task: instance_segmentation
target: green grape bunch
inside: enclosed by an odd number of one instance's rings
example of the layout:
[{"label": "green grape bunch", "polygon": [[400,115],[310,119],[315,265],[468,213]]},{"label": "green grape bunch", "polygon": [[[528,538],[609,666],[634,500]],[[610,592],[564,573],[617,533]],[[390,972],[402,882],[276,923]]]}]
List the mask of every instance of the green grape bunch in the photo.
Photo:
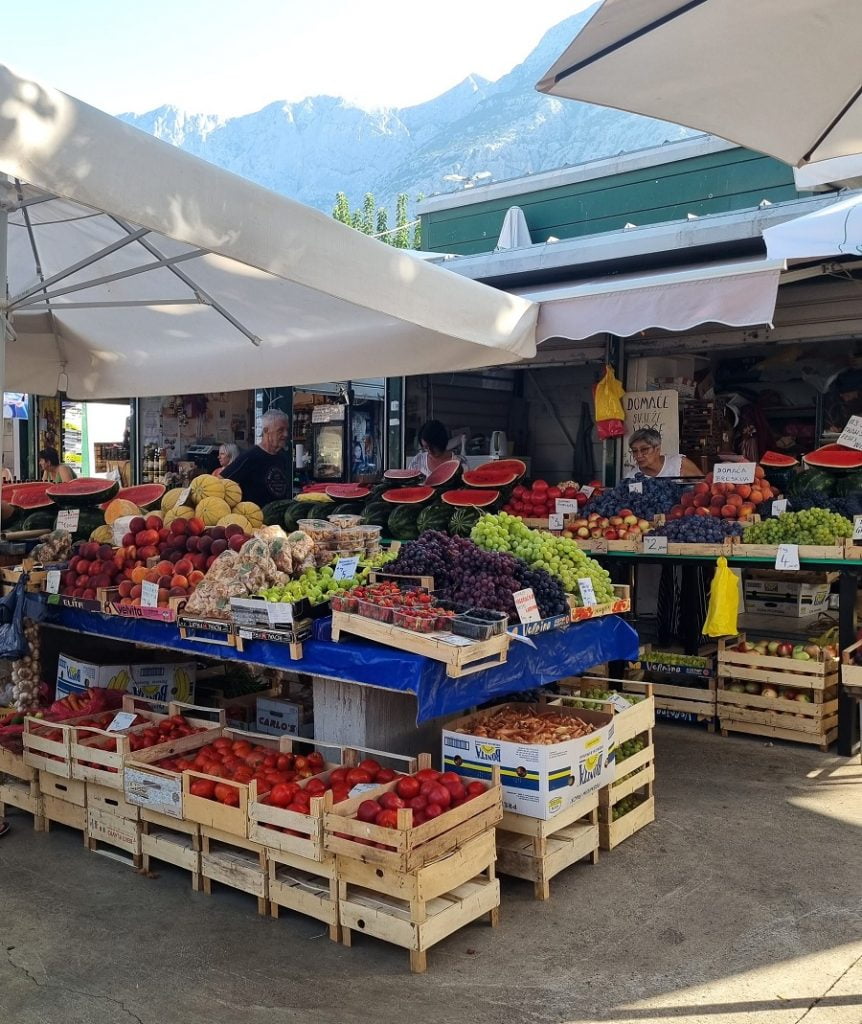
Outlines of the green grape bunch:
[{"label": "green grape bunch", "polygon": [[785,512],[776,517],[746,526],[743,533],[743,543],[777,545],[787,543],[801,545],[819,545],[830,546],[852,537],[853,525],[847,518],[824,508],[812,508],[795,512]]}]

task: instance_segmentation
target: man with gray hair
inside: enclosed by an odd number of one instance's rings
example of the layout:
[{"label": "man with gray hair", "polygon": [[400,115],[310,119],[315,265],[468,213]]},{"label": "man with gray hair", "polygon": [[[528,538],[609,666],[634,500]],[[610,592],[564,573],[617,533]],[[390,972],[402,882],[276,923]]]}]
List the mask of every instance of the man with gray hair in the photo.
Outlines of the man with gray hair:
[{"label": "man with gray hair", "polygon": [[262,418],[262,431],[260,441],[224,468],[221,475],[223,479],[234,480],[241,487],[244,500],[251,501],[262,507],[272,501],[288,498],[290,494],[291,476],[290,460],[285,449],[289,436],[289,419],[285,413],[276,409],[269,409]]}]

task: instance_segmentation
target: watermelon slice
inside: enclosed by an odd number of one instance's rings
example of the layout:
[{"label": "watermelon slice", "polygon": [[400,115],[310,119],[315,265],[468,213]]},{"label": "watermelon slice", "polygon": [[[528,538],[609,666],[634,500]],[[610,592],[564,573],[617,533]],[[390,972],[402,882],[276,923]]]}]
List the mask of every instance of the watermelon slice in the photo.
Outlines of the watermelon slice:
[{"label": "watermelon slice", "polygon": [[435,493],[434,487],[422,486],[412,487],[393,488],[383,493],[381,497],[385,501],[392,504],[421,504],[433,497]]},{"label": "watermelon slice", "polygon": [[446,461],[430,473],[424,482],[425,486],[440,487],[454,482],[459,476],[461,472],[461,463],[456,459],[452,459]]},{"label": "watermelon slice", "polygon": [[862,468],[862,452],[855,449],[835,443],[823,446],[815,451],[802,456],[803,461],[806,465],[836,471],[848,471]]},{"label": "watermelon slice", "polygon": [[8,499],[12,505],[20,509],[29,511],[54,507],[54,502],[46,493],[51,484],[47,482],[32,482],[23,484],[8,485],[3,488],[4,497],[10,495]]},{"label": "watermelon slice", "polygon": [[506,487],[524,475],[527,466],[521,461],[516,459],[505,459],[485,463],[472,470],[463,473],[462,479],[466,486],[484,488],[495,488]]},{"label": "watermelon slice", "polygon": [[[148,510],[157,507],[166,491],[165,485],[157,483],[149,483],[120,489],[113,498],[124,500],[136,505],[139,509]],[[104,509],[107,505],[106,501],[99,506]]]},{"label": "watermelon slice", "polygon": [[368,497],[371,493],[371,489],[363,485],[353,483],[349,484],[335,484],[327,485],[325,489],[327,496],[335,500],[347,501],[362,500]]},{"label": "watermelon slice", "polygon": [[82,478],[62,483],[49,485],[46,491],[47,496],[61,507],[72,508],[79,508],[95,506],[112,498],[117,494],[119,487],[118,481],[101,478]]},{"label": "watermelon slice", "polygon": [[442,494],[441,498],[444,503],[451,506],[479,508],[494,505],[501,498],[498,490],[466,489],[464,490],[451,490]]},{"label": "watermelon slice", "polygon": [[759,460],[760,465],[769,468],[774,468],[778,469],[791,468],[798,465],[798,460],[794,457],[786,454],[773,451],[765,451]]},{"label": "watermelon slice", "polygon": [[422,477],[422,473],[417,469],[387,469],[383,475],[385,480],[401,483],[405,483],[413,481],[419,481]]}]

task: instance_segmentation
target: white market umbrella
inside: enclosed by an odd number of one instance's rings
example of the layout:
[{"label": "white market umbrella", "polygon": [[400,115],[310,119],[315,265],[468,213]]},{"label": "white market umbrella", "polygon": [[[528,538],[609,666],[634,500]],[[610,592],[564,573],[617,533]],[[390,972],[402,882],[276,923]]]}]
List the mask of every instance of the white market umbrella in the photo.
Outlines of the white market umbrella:
[{"label": "white market umbrella", "polygon": [[526,218],[521,208],[516,205],[508,209],[505,215],[495,250],[496,251],[510,250],[528,247],[532,245],[532,240]]},{"label": "white market umbrella", "polygon": [[769,259],[784,259],[826,257],[840,255],[862,256],[862,193],[856,193],[809,214],[786,221],[766,229],[763,233]]},{"label": "white market umbrella", "polygon": [[376,376],[408,375],[504,364],[535,355],[536,304],[459,276],[365,236],[323,214],[193,157],[65,94],[20,77],[0,65],[0,282],[8,273],[6,388],[47,395],[61,390],[78,399],[156,395],[178,390],[217,391]]},{"label": "white market umbrella", "polygon": [[650,116],[705,131],[795,165],[862,152],[862,62],[862,4],[857,0],[606,0],[536,86],[538,91]]}]

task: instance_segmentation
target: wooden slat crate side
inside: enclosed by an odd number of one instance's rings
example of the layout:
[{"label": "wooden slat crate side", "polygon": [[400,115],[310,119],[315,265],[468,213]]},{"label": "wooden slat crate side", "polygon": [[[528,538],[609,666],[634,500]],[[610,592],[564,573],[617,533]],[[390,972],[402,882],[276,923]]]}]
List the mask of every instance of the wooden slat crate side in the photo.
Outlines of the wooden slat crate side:
[{"label": "wooden slat crate side", "polygon": [[[268,885],[270,913],[273,918],[278,918],[281,909],[287,909],[319,921],[329,926],[330,939],[339,942],[340,934],[336,878],[321,875],[309,870],[270,861]],[[319,868],[319,862],[312,862]]]},{"label": "wooden slat crate side", "polygon": [[38,769],[26,763],[24,759],[23,749],[19,752],[4,746],[0,745],[0,775],[7,775],[25,781],[35,781],[38,777]]},{"label": "wooden slat crate side", "polygon": [[135,867],[140,867],[141,849],[141,838],[140,823],[135,819],[126,818],[93,808],[87,808],[87,833],[90,849],[95,851],[102,842],[118,848],[132,856]]},{"label": "wooden slat crate side", "polygon": [[140,819],[140,808],[130,803],[123,798],[122,791],[93,783],[88,783],[86,792],[87,802],[87,807],[102,811],[106,813],[136,821]]},{"label": "wooden slat crate side", "polygon": [[56,776],[49,772],[39,772],[39,786],[43,796],[48,796],[78,806],[82,809],[86,807],[86,785],[83,781],[63,778]]},{"label": "wooden slat crate side", "polygon": [[[787,687],[824,690],[836,685],[838,681],[839,663],[837,659],[811,660],[807,661],[731,650],[735,644],[723,637],[719,641],[717,661],[717,676],[771,683]],[[740,634],[736,639],[736,643],[745,642],[745,634]]]},{"label": "wooden slat crate side", "polygon": [[784,712],[818,718],[830,713],[832,704],[837,705],[838,691],[836,686],[827,691],[812,691],[813,701],[800,701],[779,697],[771,697],[735,691],[723,688],[718,691],[717,702],[719,714],[735,707],[743,707],[758,710]]},{"label": "wooden slat crate side", "polygon": [[533,838],[545,838],[578,821],[597,809],[599,802],[599,791],[594,791],[551,819],[539,819],[509,811],[504,811],[497,829]]},{"label": "wooden slat crate side", "polygon": [[730,733],[742,733],[762,738],[787,740],[786,741],[811,744],[819,747],[821,751],[826,752],[837,737],[838,732],[837,727],[831,727],[823,735],[759,724],[754,724],[727,718],[720,722],[721,736],[726,736]]},{"label": "wooden slat crate side", "polygon": [[170,864],[190,872],[192,876],[192,889],[199,892],[201,882],[200,847],[200,837],[147,822],[142,822],[141,840],[142,868],[147,874],[151,869],[151,861],[155,860]]},{"label": "wooden slat crate side", "polygon": [[0,782],[0,819],[4,814],[4,807],[7,805],[27,812],[40,820],[43,815],[43,808],[42,797],[37,780],[28,781],[7,779]]},{"label": "wooden slat crate side", "polygon": [[762,725],[766,727],[783,729],[789,731],[809,734],[822,737],[837,724],[838,712],[838,704],[837,700],[827,705],[818,706],[828,710],[820,717],[797,716],[793,714],[770,711],[761,711],[744,707],[730,706],[720,711],[719,718],[722,728],[728,722],[743,722],[753,725]]},{"label": "wooden slat crate side", "polygon": [[265,849],[237,836],[207,827],[201,827],[201,870],[204,892],[211,895],[211,883],[215,881],[257,897],[259,915],[266,916],[268,912],[268,869]]},{"label": "wooden slat crate side", "polygon": [[541,848],[537,850],[536,840],[521,834],[497,830],[497,873],[533,882],[535,899],[546,900],[550,895],[549,882],[562,871],[588,858],[594,865],[598,860],[600,843],[598,823],[592,820],[576,822],[547,837]]},{"label": "wooden slat crate side", "polygon": [[655,820],[655,796],[651,796],[631,811],[614,821],[600,821],[599,829],[601,848],[605,850],[612,850],[646,826]]},{"label": "wooden slat crate side", "polygon": [[82,832],[85,846],[88,845],[87,826],[87,812],[84,806],[71,803],[59,798],[43,794],[42,801],[43,814],[46,824],[46,830],[50,829],[50,822],[57,822]]},{"label": "wooden slat crate side", "polygon": [[[247,838],[249,825],[249,805],[257,800],[257,785],[255,779],[246,784],[220,778],[191,770],[187,770],[182,773],[183,814],[186,819],[197,822],[201,825],[241,838]],[[237,792],[237,804],[233,806],[211,799],[194,795],[191,791],[191,787],[195,780],[207,780],[216,785],[226,785]]]}]

